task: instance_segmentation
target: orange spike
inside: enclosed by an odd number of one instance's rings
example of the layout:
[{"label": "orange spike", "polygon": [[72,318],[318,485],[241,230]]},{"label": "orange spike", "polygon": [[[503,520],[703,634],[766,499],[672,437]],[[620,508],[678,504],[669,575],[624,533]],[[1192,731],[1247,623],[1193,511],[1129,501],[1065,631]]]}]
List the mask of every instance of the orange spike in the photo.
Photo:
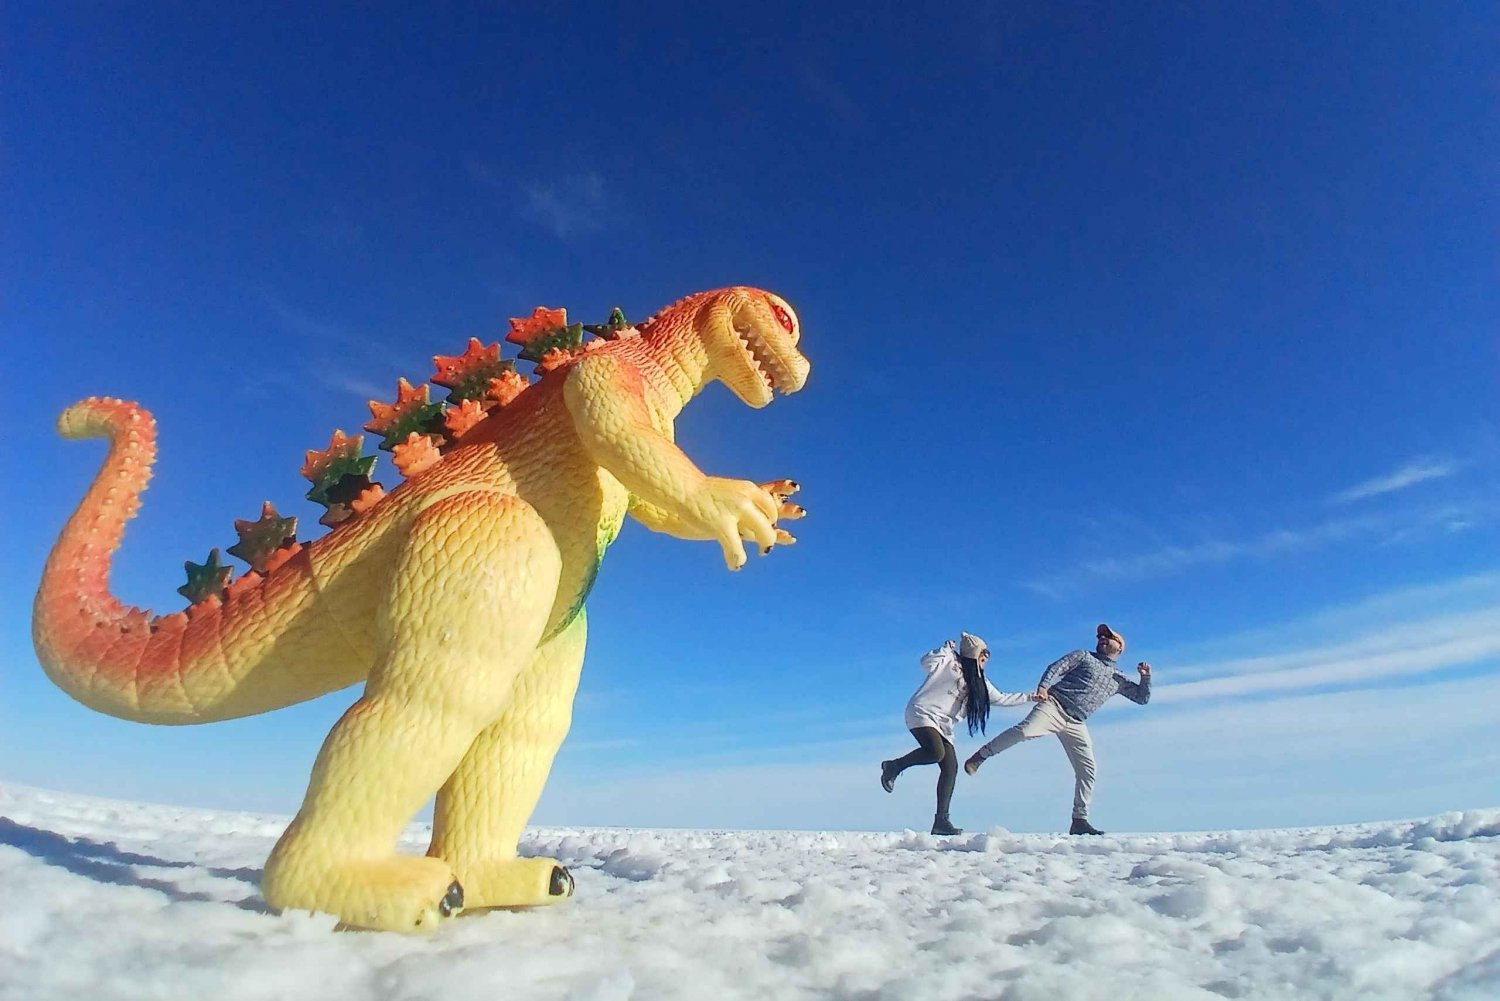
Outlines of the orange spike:
[{"label": "orange spike", "polygon": [[529,318],[510,318],[510,329],[506,336],[507,341],[524,346],[538,335],[567,324],[565,309],[551,309],[544,307],[536,307]]},{"label": "orange spike", "polygon": [[213,613],[223,605],[219,594],[212,594],[196,604],[191,605],[183,611],[191,621],[203,615]]},{"label": "orange spike", "polygon": [[374,484],[363,491],[358,497],[353,500],[349,506],[354,513],[362,515],[368,511],[386,495],[380,484]]},{"label": "orange spike", "polygon": [[537,371],[544,375],[553,371],[570,361],[575,357],[574,353],[560,348],[552,348],[545,353],[537,364]]},{"label": "orange spike", "polygon": [[513,371],[504,373],[501,377],[490,380],[489,387],[485,398],[501,406],[505,406],[516,398],[528,385],[528,377]]},{"label": "orange spike", "polygon": [[301,470],[303,477],[316,484],[324,471],[330,464],[342,458],[359,454],[362,449],[363,435],[348,436],[340,429],[336,429],[331,437],[329,446],[321,451],[307,451],[306,460]]},{"label": "orange spike", "polygon": [[301,544],[294,542],[275,551],[267,561],[266,572],[268,574],[283,565],[303,549]]},{"label": "orange spike", "polygon": [[225,591],[225,602],[232,602],[238,600],[247,592],[253,590],[261,584],[263,577],[258,572],[251,570],[229,584]]},{"label": "orange spike", "polygon": [[485,407],[473,400],[463,400],[458,407],[451,408],[444,414],[444,425],[451,440],[455,440],[461,437],[486,417]]},{"label": "orange spike", "polygon": [[500,361],[500,346],[497,342],[486,347],[476,338],[470,337],[465,353],[459,356],[434,356],[433,360],[436,367],[436,372],[430,381],[435,384],[452,390],[470,372],[479,367],[498,365]]},{"label": "orange spike", "polygon": [[389,428],[414,408],[430,406],[430,387],[425,383],[418,387],[414,387],[403,377],[398,380],[398,396],[395,404],[384,404],[377,401],[369,401],[368,405],[373,416],[372,420],[363,425],[364,430],[378,434],[385,435]]},{"label": "orange spike", "polygon": [[440,460],[441,454],[432,437],[412,431],[403,443],[396,445],[393,450],[393,460],[399,471],[408,478],[415,476],[429,468]]},{"label": "orange spike", "polygon": [[189,619],[186,613],[181,611],[159,617],[151,624],[159,632],[174,633],[184,630],[188,624]]}]

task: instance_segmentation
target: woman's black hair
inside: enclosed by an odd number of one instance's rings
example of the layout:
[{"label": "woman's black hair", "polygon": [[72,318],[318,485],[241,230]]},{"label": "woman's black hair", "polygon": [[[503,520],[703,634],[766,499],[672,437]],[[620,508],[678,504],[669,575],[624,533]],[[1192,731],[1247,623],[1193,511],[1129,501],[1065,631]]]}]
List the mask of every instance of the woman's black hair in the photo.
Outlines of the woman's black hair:
[{"label": "woman's black hair", "polygon": [[969,735],[974,736],[977,730],[981,733],[985,731],[990,707],[988,688],[981,668],[976,659],[959,655],[958,659],[960,663],[965,684],[965,695],[966,699],[965,714]]}]

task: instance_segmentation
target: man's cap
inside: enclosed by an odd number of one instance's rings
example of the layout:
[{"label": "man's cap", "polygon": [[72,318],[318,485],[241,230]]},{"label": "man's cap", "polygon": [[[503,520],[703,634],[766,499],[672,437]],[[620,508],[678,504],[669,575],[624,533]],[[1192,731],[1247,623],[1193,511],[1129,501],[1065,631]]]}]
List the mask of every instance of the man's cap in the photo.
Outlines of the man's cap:
[{"label": "man's cap", "polygon": [[1097,628],[1096,633],[1097,637],[1102,638],[1111,638],[1120,644],[1123,650],[1125,642],[1123,637],[1106,624],[1100,623]]},{"label": "man's cap", "polygon": [[961,632],[958,650],[960,656],[977,660],[980,654],[988,650],[987,645],[983,639],[975,635],[965,632]]}]

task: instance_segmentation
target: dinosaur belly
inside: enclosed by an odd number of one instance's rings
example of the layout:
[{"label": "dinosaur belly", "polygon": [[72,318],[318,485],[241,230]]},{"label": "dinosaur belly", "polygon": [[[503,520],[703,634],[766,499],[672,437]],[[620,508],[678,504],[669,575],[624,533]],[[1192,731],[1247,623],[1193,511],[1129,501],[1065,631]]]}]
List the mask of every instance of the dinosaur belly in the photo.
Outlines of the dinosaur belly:
[{"label": "dinosaur belly", "polygon": [[612,475],[594,468],[591,472],[588,488],[575,497],[567,510],[555,512],[547,520],[552,524],[563,558],[563,572],[548,634],[549,638],[561,632],[576,619],[594,585],[607,548],[617,537],[628,509],[629,494]]}]

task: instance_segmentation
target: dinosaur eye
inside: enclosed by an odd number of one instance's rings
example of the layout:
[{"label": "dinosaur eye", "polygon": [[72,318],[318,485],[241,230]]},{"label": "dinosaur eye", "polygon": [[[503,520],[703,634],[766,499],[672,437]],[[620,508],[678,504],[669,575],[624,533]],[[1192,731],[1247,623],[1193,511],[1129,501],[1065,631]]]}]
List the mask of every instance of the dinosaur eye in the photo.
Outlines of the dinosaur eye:
[{"label": "dinosaur eye", "polygon": [[788,334],[793,333],[793,322],[788,312],[779,305],[772,303],[771,305],[777,319],[780,324]]}]

